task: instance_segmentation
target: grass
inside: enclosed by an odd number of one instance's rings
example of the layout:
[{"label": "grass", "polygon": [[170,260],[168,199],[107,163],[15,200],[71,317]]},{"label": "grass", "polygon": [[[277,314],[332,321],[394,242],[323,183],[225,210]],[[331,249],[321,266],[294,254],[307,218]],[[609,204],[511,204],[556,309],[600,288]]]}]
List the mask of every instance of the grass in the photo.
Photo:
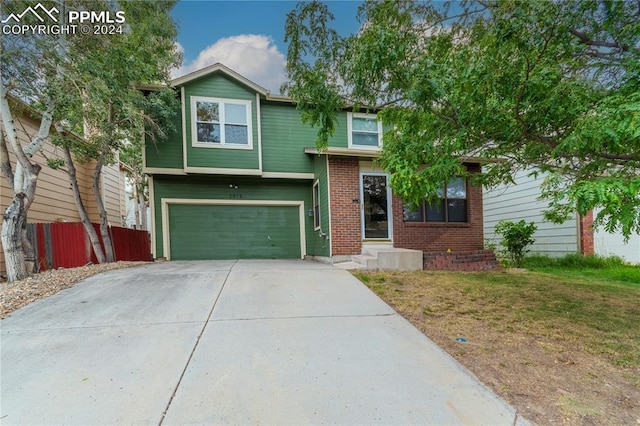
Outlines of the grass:
[{"label": "grass", "polygon": [[576,254],[572,254],[561,258],[550,258],[543,256],[532,256],[525,258],[524,267],[530,270],[551,273],[559,275],[580,277],[599,282],[603,280],[625,282],[640,286],[640,266],[625,264],[624,260],[618,257],[584,256]]},{"label": "grass", "polygon": [[[494,390],[513,403],[517,403],[521,394],[530,396],[519,409],[529,413],[530,419],[543,424],[559,422],[583,422],[571,418],[571,413],[580,411],[580,418],[591,416],[598,423],[625,423],[640,418],[640,402],[621,414],[617,406],[625,395],[631,395],[633,401],[640,399],[640,269],[615,259],[590,258],[580,259],[570,257],[557,260],[528,257],[526,266],[530,271],[466,273],[420,271],[413,273],[354,273],[358,278],[417,327],[466,365],[480,378],[495,385]],[[462,344],[455,341],[455,337],[466,337],[469,343]],[[558,394],[558,389],[570,388],[571,393]],[[594,410],[572,410],[567,407],[584,407]],[[540,399],[537,411],[528,407],[536,406],[535,398]],[[554,412],[544,418],[543,412]]]}]

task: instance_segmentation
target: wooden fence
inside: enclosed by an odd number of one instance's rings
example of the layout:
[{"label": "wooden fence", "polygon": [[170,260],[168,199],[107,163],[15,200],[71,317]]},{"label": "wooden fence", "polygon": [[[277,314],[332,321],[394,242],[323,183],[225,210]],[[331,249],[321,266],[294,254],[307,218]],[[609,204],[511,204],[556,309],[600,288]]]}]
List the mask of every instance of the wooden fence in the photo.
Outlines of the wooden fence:
[{"label": "wooden fence", "polygon": [[[35,252],[37,268],[41,271],[60,267],[71,268],[85,265],[91,262],[98,263],[89,240],[81,223],[38,223],[28,225],[27,233]],[[151,261],[152,257],[150,244],[149,233],[145,231],[118,227],[109,227],[116,261]],[[101,244],[104,250],[104,244],[100,235],[99,225],[93,224],[99,236]]]}]

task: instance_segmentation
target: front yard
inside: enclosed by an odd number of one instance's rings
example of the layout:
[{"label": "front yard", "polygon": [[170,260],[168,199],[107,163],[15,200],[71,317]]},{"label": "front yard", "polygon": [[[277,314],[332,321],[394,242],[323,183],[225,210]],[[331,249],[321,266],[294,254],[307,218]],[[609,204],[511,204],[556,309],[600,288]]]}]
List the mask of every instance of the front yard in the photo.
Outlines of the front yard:
[{"label": "front yard", "polygon": [[562,267],[539,262],[529,266],[539,271],[514,271],[474,273],[432,272],[396,273],[358,273],[354,274],[419,329],[470,370],[483,382],[516,408],[521,415],[539,424],[583,424],[640,425],[640,280],[636,280],[640,267]]}]

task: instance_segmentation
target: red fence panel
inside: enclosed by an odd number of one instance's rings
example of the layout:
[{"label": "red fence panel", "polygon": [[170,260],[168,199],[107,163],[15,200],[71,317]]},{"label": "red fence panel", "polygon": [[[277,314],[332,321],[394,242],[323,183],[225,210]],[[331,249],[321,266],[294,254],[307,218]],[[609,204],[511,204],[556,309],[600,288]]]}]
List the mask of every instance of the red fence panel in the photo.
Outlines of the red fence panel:
[{"label": "red fence panel", "polygon": [[87,241],[82,223],[50,223],[51,235],[51,241],[53,250],[53,268],[63,267],[68,268],[76,267],[85,265],[91,261],[87,245]]},{"label": "red fence panel", "polygon": [[37,243],[36,250],[38,258],[38,270],[43,271],[49,269],[52,265],[50,260],[47,256],[45,234],[45,229],[44,231],[45,224],[41,223],[36,224],[36,239]]},{"label": "red fence panel", "polygon": [[152,261],[149,233],[147,231],[116,227],[110,227],[115,256],[117,261]]},{"label": "red fence panel", "polygon": [[[61,267],[69,268],[83,266],[90,262],[97,263],[93,249],[81,223],[38,223],[28,225],[33,228],[29,233],[29,237],[34,248],[38,271]],[[152,257],[149,232],[145,231],[118,227],[109,227],[116,261],[153,261]],[[103,249],[104,245],[100,232],[99,224],[93,224]]]}]

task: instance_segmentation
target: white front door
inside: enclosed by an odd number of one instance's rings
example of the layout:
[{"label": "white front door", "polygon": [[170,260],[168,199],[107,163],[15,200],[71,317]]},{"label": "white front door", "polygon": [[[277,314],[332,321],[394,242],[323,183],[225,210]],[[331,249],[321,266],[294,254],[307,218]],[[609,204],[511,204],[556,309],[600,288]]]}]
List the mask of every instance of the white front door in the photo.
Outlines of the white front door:
[{"label": "white front door", "polygon": [[360,174],[361,212],[362,235],[364,240],[392,240],[392,225],[393,219],[391,207],[391,192],[388,183],[389,175],[384,173],[364,172]]}]

